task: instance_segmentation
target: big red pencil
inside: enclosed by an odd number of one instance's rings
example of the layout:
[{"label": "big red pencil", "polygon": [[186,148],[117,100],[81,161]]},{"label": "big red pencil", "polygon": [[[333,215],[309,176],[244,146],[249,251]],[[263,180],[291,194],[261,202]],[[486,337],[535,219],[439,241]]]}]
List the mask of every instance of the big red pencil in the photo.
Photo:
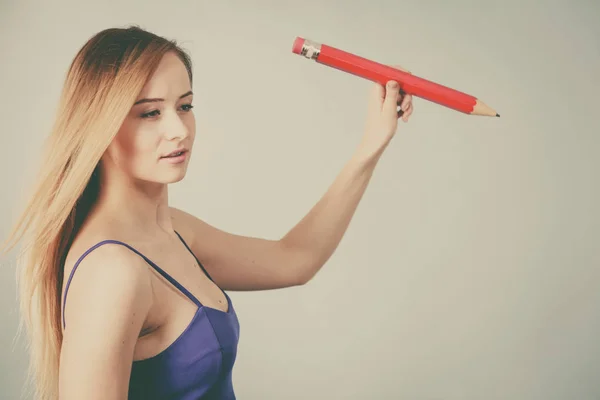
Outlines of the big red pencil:
[{"label": "big red pencil", "polygon": [[500,116],[497,112],[473,96],[386,65],[379,63],[336,48],[299,37],[294,40],[292,52],[328,66],[384,85],[388,80],[394,80],[398,82],[402,91],[461,112],[472,115],[491,116]]}]

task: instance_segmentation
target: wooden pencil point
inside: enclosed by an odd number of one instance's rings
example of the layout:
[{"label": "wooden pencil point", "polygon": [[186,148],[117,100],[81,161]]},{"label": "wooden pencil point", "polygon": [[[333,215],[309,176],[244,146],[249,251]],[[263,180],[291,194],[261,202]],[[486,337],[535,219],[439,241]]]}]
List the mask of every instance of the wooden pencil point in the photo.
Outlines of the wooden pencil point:
[{"label": "wooden pencil point", "polygon": [[487,116],[499,116],[499,114],[494,110],[481,101],[477,99],[474,107],[472,112],[471,113],[472,115]]}]

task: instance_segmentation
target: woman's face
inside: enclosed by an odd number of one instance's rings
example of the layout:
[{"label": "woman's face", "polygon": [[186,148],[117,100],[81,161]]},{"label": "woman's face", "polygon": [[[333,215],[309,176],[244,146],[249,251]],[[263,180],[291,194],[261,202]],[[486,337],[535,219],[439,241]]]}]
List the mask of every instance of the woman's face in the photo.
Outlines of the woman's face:
[{"label": "woman's face", "polygon": [[[195,119],[191,104],[193,99],[190,82],[187,70],[182,62],[175,53],[167,53],[161,61],[157,69],[143,88],[113,141],[104,155],[109,158],[110,163],[134,179],[159,183],[172,183],[183,179],[189,162],[195,135]],[[162,157],[180,148],[186,149],[182,160]]]}]

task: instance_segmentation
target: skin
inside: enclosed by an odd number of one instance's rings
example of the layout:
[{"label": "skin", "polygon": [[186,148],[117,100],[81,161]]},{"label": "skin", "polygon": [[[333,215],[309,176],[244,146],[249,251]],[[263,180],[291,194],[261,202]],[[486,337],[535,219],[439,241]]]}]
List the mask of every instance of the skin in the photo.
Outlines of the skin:
[{"label": "skin", "polygon": [[[97,202],[84,223],[67,255],[64,274],[68,278],[77,259],[94,244],[106,239],[116,239],[131,245],[153,261],[189,290],[204,306],[226,311],[228,306],[222,290],[264,290],[303,285],[313,277],[331,256],[345,232],[379,159],[396,132],[398,120],[397,107],[405,109],[402,120],[407,123],[413,110],[411,95],[400,96],[397,89],[374,84],[369,96],[364,134],[357,149],[326,193],[304,218],[279,240],[270,240],[227,233],[168,203],[168,184],[181,181],[185,176],[192,152],[196,130],[195,118],[190,106],[194,95],[179,98],[192,90],[184,64],[169,52],[137,98],[161,98],[165,100],[135,105],[102,159],[102,189]],[[106,244],[89,253],[80,264],[69,288],[65,312],[66,326],[60,358],[59,389],[61,400],[87,399],[126,400],[132,362],[157,355],[176,339],[189,323],[197,308],[194,304],[159,275],[137,254],[119,244]],[[184,163],[172,165],[159,157],[183,146],[190,151]],[[210,281],[174,232],[179,233],[216,282]]]}]

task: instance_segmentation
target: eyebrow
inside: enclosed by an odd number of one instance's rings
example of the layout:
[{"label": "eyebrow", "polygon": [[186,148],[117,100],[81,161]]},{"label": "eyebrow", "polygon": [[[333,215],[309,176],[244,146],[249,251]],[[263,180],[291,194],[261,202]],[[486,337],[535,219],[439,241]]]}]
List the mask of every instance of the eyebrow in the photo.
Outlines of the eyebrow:
[{"label": "eyebrow", "polygon": [[[145,103],[158,102],[163,101],[166,99],[160,98],[144,98],[139,100],[134,103],[134,106],[140,104]],[[191,90],[186,93],[180,96],[179,99],[189,96],[193,94],[193,93]]]}]

